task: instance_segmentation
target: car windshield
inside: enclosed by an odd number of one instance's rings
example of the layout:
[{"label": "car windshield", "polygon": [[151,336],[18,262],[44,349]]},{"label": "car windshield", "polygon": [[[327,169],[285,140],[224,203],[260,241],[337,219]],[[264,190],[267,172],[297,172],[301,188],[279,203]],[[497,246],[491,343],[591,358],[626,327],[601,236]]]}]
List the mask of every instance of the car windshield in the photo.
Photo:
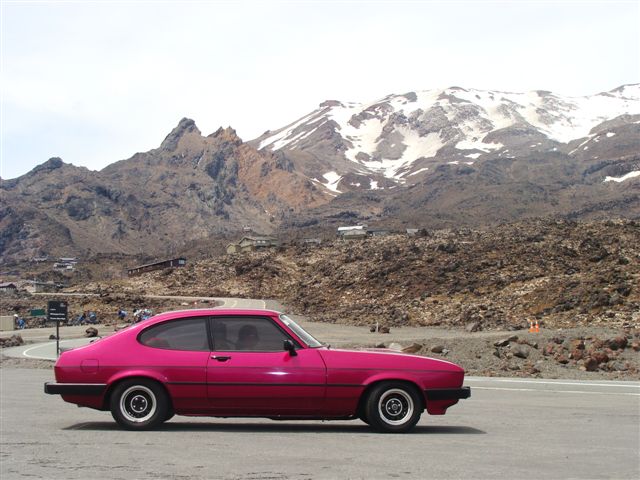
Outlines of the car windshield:
[{"label": "car windshield", "polygon": [[307,332],[294,321],[287,316],[283,314],[280,315],[280,320],[288,327],[303,341],[310,347],[320,347],[324,345],[317,340],[311,335]]}]

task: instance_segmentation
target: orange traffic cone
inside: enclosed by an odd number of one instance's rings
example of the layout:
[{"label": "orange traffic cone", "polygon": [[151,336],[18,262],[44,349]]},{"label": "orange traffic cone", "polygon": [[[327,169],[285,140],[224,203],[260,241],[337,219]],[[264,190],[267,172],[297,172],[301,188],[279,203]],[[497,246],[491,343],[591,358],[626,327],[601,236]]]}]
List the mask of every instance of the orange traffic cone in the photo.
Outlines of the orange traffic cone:
[{"label": "orange traffic cone", "polygon": [[530,325],[529,329],[529,333],[534,333],[535,331],[535,329],[533,321],[529,320],[529,325]]},{"label": "orange traffic cone", "polygon": [[535,333],[539,333],[540,331],[540,329],[538,321],[536,319],[535,324],[534,331]]}]

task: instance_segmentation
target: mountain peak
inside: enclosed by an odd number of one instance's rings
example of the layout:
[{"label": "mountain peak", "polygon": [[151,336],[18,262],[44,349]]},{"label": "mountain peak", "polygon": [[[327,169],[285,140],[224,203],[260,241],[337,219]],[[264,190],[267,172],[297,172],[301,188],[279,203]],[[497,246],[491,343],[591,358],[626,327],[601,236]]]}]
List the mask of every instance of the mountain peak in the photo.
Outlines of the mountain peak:
[{"label": "mountain peak", "polygon": [[30,173],[33,174],[41,172],[49,172],[61,168],[65,165],[61,158],[57,157],[52,157],[45,162],[39,165],[32,169]]},{"label": "mountain peak", "polygon": [[177,126],[169,134],[162,143],[160,149],[167,151],[172,151],[176,149],[179,141],[185,134],[193,132],[201,136],[200,130],[197,127],[194,120],[185,117],[181,119]]},{"label": "mountain peak", "polygon": [[221,127],[220,128],[208,136],[208,138],[217,139],[224,141],[230,142],[237,145],[243,143],[241,138],[237,134],[236,130],[230,127],[225,128]]},{"label": "mountain peak", "polygon": [[327,100],[319,104],[320,109],[321,108],[332,107],[344,107],[343,103],[339,101],[335,100]]}]

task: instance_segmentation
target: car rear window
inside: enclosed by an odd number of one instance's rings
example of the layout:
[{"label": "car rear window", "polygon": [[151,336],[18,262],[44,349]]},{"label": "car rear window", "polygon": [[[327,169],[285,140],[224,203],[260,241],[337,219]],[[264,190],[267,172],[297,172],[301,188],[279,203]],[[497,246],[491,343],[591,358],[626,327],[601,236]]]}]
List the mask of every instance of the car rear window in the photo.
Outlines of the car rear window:
[{"label": "car rear window", "polygon": [[197,351],[210,350],[205,322],[205,318],[189,318],[191,319],[174,320],[155,325],[147,329],[140,334],[139,339],[140,343],[150,347],[174,350]]}]

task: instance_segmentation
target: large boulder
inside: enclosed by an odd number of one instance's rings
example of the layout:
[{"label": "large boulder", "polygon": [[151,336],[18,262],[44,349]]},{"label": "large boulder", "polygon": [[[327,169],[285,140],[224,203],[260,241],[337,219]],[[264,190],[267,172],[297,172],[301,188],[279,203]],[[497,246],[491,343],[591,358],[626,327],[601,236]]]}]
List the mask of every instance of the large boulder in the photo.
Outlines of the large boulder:
[{"label": "large boulder", "polygon": [[518,343],[515,343],[511,345],[511,353],[512,353],[514,357],[523,358],[528,358],[529,356],[529,349],[526,345],[522,345]]},{"label": "large boulder", "polygon": [[598,362],[594,358],[588,357],[584,362],[583,368],[587,371],[597,371],[598,369]]},{"label": "large boulder", "polygon": [[627,347],[627,338],[624,336],[619,336],[614,338],[606,340],[605,343],[611,350],[616,350],[620,349],[621,350]]},{"label": "large boulder", "polygon": [[511,353],[516,357],[524,359],[528,358],[529,354],[529,349],[527,346],[520,344],[515,343],[511,345]]},{"label": "large boulder", "polygon": [[21,336],[22,335],[14,334],[10,336],[12,337],[6,337],[0,338],[0,348],[5,348],[19,346],[24,344],[24,342]]},{"label": "large boulder", "polygon": [[407,353],[416,353],[422,349],[423,345],[417,343],[413,343],[412,345],[402,348],[402,352]]},{"label": "large boulder", "polygon": [[94,337],[96,337],[98,334],[98,330],[94,327],[90,327],[86,329],[85,333],[85,337],[89,338]]}]

